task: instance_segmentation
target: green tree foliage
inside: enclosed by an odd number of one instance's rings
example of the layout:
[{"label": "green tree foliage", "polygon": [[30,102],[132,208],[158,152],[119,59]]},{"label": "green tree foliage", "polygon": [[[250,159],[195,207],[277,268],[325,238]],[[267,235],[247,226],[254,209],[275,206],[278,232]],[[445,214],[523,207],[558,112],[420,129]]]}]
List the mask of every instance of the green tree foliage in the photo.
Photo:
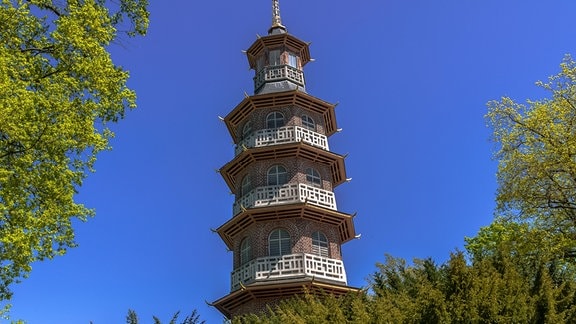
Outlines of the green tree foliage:
[{"label": "green tree foliage", "polygon": [[126,109],[135,107],[135,93],[127,87],[128,72],[113,63],[107,47],[122,34],[130,36],[145,34],[148,24],[147,0],[75,0],[63,1],[41,0],[0,0],[0,300],[8,299],[11,295],[8,285],[29,273],[33,261],[46,259],[65,253],[66,249],[75,246],[71,218],[84,220],[94,212],[75,201],[74,196],[87,174],[92,171],[97,153],[109,148],[108,140],[113,136],[107,125],[122,118]]},{"label": "green tree foliage", "polygon": [[134,310],[130,309],[129,308],[128,313],[126,319],[126,323],[129,324],[138,324],[139,320],[137,314]]},{"label": "green tree foliage", "polygon": [[563,276],[567,281],[572,274],[572,280],[576,280],[576,260],[572,250],[567,250],[565,237],[540,228],[529,223],[498,218],[488,226],[481,228],[476,237],[466,238],[466,247],[472,259],[476,262],[488,257],[499,257],[506,253],[513,263],[517,265],[524,276],[533,277],[541,270],[542,265],[554,265],[551,269],[555,271],[550,275]]},{"label": "green tree foliage", "polygon": [[574,287],[576,278],[576,62],[567,55],[560,65],[560,72],[549,78],[547,83],[537,82],[538,86],[550,93],[550,98],[519,104],[507,97],[488,103],[488,121],[493,130],[493,137],[497,145],[496,157],[499,163],[497,176],[498,182],[496,218],[492,224],[481,229],[476,237],[466,239],[468,250],[474,260],[482,260],[506,253],[523,277],[531,283],[532,306],[535,310],[532,319],[537,322],[574,322]]},{"label": "green tree foliage", "polygon": [[368,305],[364,299],[367,296],[362,292],[357,293],[351,293],[345,297],[337,298],[329,294],[318,296],[307,294],[282,301],[274,307],[269,307],[268,313],[262,314],[251,314],[233,318],[232,323],[236,324],[293,323],[307,324],[340,323],[347,323],[351,322],[360,323],[371,323],[371,317]]},{"label": "green tree foliage", "polygon": [[510,251],[497,248],[494,254],[469,262],[463,252],[454,252],[444,264],[436,265],[431,259],[415,260],[411,266],[402,259],[387,256],[385,262],[377,264],[377,270],[372,276],[367,290],[342,297],[307,295],[279,303],[276,307],[271,307],[266,314],[253,314],[233,319],[233,323],[241,324],[252,323],[438,323],[573,323],[576,319],[576,284],[574,273],[568,274],[559,271],[555,263],[542,263],[531,271],[526,271],[527,266],[514,257]]},{"label": "green tree foliage", "polygon": [[498,171],[497,214],[503,218],[520,222],[528,222],[531,228],[543,231],[554,236],[553,247],[559,250],[551,252],[559,254],[576,246],[576,64],[570,56],[566,56],[560,66],[560,72],[549,78],[548,82],[538,82],[536,84],[550,93],[550,98],[520,104],[507,97],[488,103],[488,112],[487,117],[489,124],[493,129],[493,136],[497,146],[496,157],[499,161]]},{"label": "green tree foliage", "polygon": [[[185,318],[179,323],[178,320],[180,313],[179,311],[174,314],[170,320],[169,324],[202,324],[206,322],[199,319],[201,318],[195,309],[191,314]],[[134,310],[129,310],[126,319],[126,324],[138,324],[139,320],[137,314]],[[155,324],[162,324],[161,320],[157,317],[153,315],[153,320]]]}]

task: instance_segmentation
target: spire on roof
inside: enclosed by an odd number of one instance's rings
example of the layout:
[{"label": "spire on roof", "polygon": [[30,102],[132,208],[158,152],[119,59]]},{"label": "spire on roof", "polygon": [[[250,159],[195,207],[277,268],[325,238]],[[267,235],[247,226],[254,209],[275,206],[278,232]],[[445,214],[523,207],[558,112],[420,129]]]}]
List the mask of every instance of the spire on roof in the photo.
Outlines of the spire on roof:
[{"label": "spire on roof", "polygon": [[279,33],[285,33],[286,31],[286,27],[282,25],[279,6],[279,0],[273,0],[272,3],[272,25],[268,32],[270,33],[268,34]]}]

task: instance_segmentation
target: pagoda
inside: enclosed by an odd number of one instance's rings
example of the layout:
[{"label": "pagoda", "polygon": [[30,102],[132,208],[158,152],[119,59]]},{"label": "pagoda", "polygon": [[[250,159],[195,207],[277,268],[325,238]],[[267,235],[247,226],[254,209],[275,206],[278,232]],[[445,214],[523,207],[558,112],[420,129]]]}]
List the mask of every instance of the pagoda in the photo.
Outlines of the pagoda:
[{"label": "pagoda", "polygon": [[278,0],[272,0],[272,24],[266,36],[258,37],[246,52],[250,68],[254,70],[254,94],[246,97],[223,119],[235,145],[235,157],[218,170],[235,197],[231,219],[215,230],[233,254],[233,267],[230,293],[212,304],[229,319],[242,314],[259,313],[280,300],[304,293],[342,295],[359,289],[348,286],[342,255],[341,245],[356,237],[352,215],[337,210],[334,188],[347,180],[344,156],[330,151],[328,138],[337,131],[334,105],[307,93],[303,68],[310,60],[309,44],[289,34],[281,21]]}]

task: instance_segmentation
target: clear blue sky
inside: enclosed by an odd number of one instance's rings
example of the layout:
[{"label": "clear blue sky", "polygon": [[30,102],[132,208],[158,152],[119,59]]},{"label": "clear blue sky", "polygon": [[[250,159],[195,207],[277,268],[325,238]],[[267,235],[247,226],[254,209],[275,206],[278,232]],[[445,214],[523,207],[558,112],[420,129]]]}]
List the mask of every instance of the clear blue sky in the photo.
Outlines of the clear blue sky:
[{"label": "clear blue sky", "polygon": [[[387,253],[408,259],[431,257],[443,263],[453,249],[463,248],[463,240],[491,221],[494,204],[496,162],[491,159],[490,131],[485,125],[486,102],[507,95],[518,100],[545,96],[533,83],[555,73],[565,53],[576,54],[575,0],[437,0],[365,0],[361,1],[305,0],[280,0],[282,19],[291,34],[311,43],[311,54],[316,61],[306,66],[307,92],[329,102],[340,102],[336,110],[338,126],[344,131],[331,137],[330,150],[342,154],[349,153],[346,163],[348,176],[354,180],[335,189],[339,210],[348,213],[359,212],[354,222],[361,239],[344,244],[343,251],[349,285],[361,287]],[[137,91],[139,107],[115,127],[114,150],[102,153],[96,165],[97,172],[88,177],[77,199],[96,210],[97,216],[86,223],[74,223],[79,247],[54,260],[34,264],[31,276],[14,288],[12,317],[33,324],[124,323],[128,308],[136,309],[143,323],[151,323],[153,313],[166,322],[177,309],[188,315],[195,308],[208,323],[221,323],[221,314],[206,304],[228,294],[233,257],[217,234],[210,232],[231,218],[233,198],[220,175],[214,172],[233,157],[233,144],[224,124],[218,120],[242,100],[244,91],[252,93],[252,72],[241,50],[249,48],[257,34],[264,35],[271,23],[271,0],[217,1],[176,1],[152,1],[150,33],[142,39],[125,39],[111,48],[115,61],[131,71],[130,86]]]}]

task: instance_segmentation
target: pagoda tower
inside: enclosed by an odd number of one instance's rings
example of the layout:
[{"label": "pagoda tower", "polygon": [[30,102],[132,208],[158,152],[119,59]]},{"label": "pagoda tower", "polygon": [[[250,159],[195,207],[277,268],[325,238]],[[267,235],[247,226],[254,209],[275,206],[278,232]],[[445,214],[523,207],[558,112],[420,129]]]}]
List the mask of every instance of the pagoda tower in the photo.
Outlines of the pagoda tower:
[{"label": "pagoda tower", "polygon": [[278,0],[272,0],[272,24],[266,36],[258,37],[246,52],[250,68],[254,70],[254,95],[247,96],[223,119],[235,144],[235,158],[218,170],[235,196],[232,217],[216,230],[233,255],[233,267],[230,293],[212,304],[228,318],[249,313],[258,313],[280,300],[304,293],[341,295],[359,289],[348,286],[340,246],[356,237],[352,215],[338,211],[333,189],[347,180],[343,156],[329,151],[328,138],[337,131],[334,105],[308,94],[306,90],[303,68],[310,61],[309,44],[289,34],[281,21]]}]

